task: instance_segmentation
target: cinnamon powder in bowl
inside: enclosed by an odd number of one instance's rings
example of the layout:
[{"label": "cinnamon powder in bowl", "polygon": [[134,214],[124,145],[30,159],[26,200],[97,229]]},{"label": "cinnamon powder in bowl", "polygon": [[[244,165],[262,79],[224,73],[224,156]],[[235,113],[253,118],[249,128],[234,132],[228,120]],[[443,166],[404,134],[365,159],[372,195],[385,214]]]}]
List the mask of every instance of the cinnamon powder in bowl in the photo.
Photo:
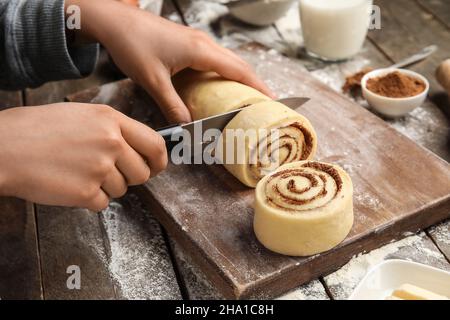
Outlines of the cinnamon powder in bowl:
[{"label": "cinnamon powder in bowl", "polygon": [[373,78],[368,79],[366,85],[369,90],[379,95],[392,98],[401,98],[412,97],[417,95],[423,92],[426,88],[426,84],[420,79],[398,71],[394,71],[385,75]]},{"label": "cinnamon powder in bowl", "polygon": [[389,117],[397,117],[406,115],[424,102],[427,96],[429,89],[429,82],[425,77],[413,71],[404,69],[397,69],[389,68],[375,70],[365,75],[361,81],[361,85],[364,98],[367,100],[371,107],[379,113]]}]

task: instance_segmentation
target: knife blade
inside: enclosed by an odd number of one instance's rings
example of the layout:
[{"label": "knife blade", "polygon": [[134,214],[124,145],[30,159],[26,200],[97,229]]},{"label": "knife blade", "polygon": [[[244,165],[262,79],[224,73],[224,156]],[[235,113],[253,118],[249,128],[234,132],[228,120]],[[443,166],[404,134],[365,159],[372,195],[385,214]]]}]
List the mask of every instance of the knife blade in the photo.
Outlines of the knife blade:
[{"label": "knife blade", "polygon": [[279,102],[285,105],[294,110],[295,110],[300,107],[306,103],[311,99],[307,97],[288,97],[290,98],[285,98],[277,100],[277,102]]},{"label": "knife blade", "polygon": [[[214,139],[204,139],[204,134],[208,129],[217,130],[221,132],[225,127],[243,108],[241,108],[221,114],[198,120],[185,124],[176,124],[158,129],[157,131],[164,139],[169,150],[181,140],[184,140],[182,142],[190,145],[193,149],[191,153],[192,155],[202,151],[210,143],[214,141]],[[295,110],[310,100],[310,98],[304,97],[291,97],[278,100],[277,101]],[[184,141],[186,138],[191,141]]]}]

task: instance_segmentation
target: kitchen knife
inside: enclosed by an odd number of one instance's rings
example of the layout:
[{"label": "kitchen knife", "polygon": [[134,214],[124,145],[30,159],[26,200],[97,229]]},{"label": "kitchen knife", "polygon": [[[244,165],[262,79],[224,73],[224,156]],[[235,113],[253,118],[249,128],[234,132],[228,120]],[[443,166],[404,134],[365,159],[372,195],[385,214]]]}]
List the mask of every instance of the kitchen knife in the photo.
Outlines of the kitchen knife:
[{"label": "kitchen knife", "polygon": [[[175,145],[179,143],[184,136],[183,134],[184,130],[189,135],[185,135],[190,138],[190,141],[182,141],[188,144],[194,148],[195,145],[201,145],[201,148],[195,149],[201,151],[207,145],[213,141],[213,139],[209,139],[205,140],[203,133],[209,129],[214,129],[222,131],[225,127],[243,108],[228,112],[203,119],[194,121],[186,124],[176,124],[158,129],[157,131],[164,139],[169,150]],[[278,100],[277,101],[295,110],[310,100],[310,98],[302,97],[293,97]]]}]

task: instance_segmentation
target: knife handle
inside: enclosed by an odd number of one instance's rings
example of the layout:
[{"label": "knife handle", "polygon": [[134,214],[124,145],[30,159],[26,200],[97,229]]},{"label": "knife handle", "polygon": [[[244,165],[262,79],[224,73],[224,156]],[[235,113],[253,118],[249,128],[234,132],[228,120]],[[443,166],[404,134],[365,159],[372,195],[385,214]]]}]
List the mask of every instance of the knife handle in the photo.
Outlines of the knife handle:
[{"label": "knife handle", "polygon": [[182,132],[183,129],[181,125],[175,124],[174,125],[170,125],[156,130],[156,132],[162,136],[166,143],[167,149],[170,150],[177,144],[181,141],[172,141],[171,139],[174,134],[178,134]]}]

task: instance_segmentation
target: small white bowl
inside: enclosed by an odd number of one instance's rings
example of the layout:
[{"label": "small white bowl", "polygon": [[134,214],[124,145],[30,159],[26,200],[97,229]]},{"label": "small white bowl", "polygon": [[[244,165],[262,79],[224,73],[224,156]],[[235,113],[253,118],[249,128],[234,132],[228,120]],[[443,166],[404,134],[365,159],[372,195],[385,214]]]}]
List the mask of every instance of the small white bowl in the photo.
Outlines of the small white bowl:
[{"label": "small white bowl", "polygon": [[285,15],[292,5],[297,0],[257,0],[253,1],[234,1],[227,4],[231,15],[240,20],[253,25],[260,26],[266,26],[270,25]]},{"label": "small white bowl", "polygon": [[403,260],[394,259],[387,260],[377,265],[371,269],[361,281],[352,294],[348,299],[351,300],[384,300],[403,284],[411,284],[444,296],[450,297],[450,272],[414,262]]},{"label": "small white bowl", "polygon": [[[381,114],[392,118],[404,116],[416,108],[423,104],[428,94],[430,85],[427,79],[423,76],[411,70],[391,68],[384,69],[378,69],[368,73],[362,78],[361,82],[362,92],[365,99],[367,100],[371,107]],[[396,71],[397,71],[418,79],[424,82],[426,86],[425,90],[421,93],[415,96],[403,98],[392,98],[379,95],[367,89],[367,82],[369,79],[386,75]]]}]

